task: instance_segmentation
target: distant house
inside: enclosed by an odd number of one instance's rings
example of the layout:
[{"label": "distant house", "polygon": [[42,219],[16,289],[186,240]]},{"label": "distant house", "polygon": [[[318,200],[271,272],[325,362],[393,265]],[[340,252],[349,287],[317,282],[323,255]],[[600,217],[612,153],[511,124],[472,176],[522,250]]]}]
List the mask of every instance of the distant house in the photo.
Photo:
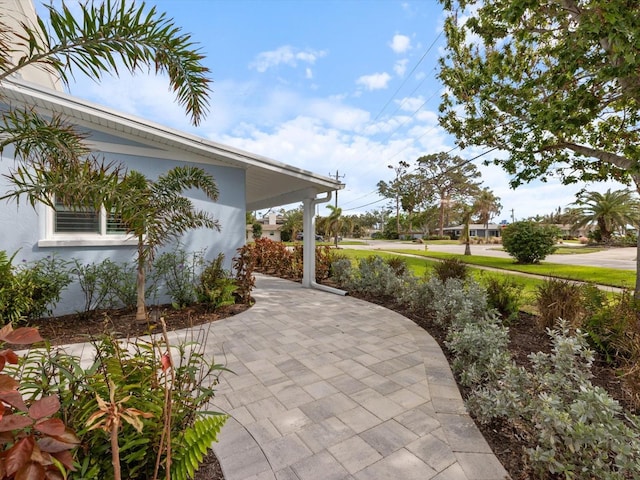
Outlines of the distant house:
[{"label": "distant house", "polygon": [[[262,227],[262,231],[261,238],[267,238],[273,241],[281,241],[281,231],[284,221],[284,217],[273,212],[260,219],[255,223],[260,223]],[[247,240],[253,240],[253,225],[247,225]]]},{"label": "distant house", "polygon": [[[501,236],[501,231],[502,225],[491,223],[487,225],[483,224],[469,224],[469,236],[475,238],[484,238],[484,239]],[[458,239],[463,235],[465,227],[464,225],[457,225],[459,226],[445,227],[443,230],[444,234],[449,236],[453,239]]]},{"label": "distant house", "polygon": [[[214,142],[95,104],[37,84],[17,79],[0,83],[0,109],[19,107],[35,108],[42,116],[61,114],[87,136],[87,142],[94,154],[143,173],[151,180],[178,165],[197,165],[213,176],[219,189],[218,202],[211,202],[198,191],[186,193],[197,208],[208,212],[220,221],[221,231],[201,229],[189,232],[180,240],[187,251],[205,250],[208,259],[221,253],[225,254],[226,268],[230,268],[232,259],[246,240],[245,212],[302,202],[305,207],[305,222],[313,232],[315,205],[330,200],[332,191],[344,187],[340,182],[258,155]],[[40,204],[34,209],[23,201],[19,204],[3,202],[0,206],[0,249],[11,255],[17,251],[16,260],[34,260],[55,253],[63,258],[76,259],[87,264],[108,258],[115,262],[130,262],[134,259],[136,241],[112,226],[104,209],[87,221],[69,222],[69,214],[62,208],[53,209]],[[75,312],[83,304],[80,288],[72,285],[57,313]],[[14,164],[12,147],[7,147],[0,162],[0,175],[5,174]],[[4,176],[0,176],[0,195],[9,191],[11,186]],[[313,286],[313,272],[306,271],[306,286]],[[313,265],[313,257],[307,262]]]}]

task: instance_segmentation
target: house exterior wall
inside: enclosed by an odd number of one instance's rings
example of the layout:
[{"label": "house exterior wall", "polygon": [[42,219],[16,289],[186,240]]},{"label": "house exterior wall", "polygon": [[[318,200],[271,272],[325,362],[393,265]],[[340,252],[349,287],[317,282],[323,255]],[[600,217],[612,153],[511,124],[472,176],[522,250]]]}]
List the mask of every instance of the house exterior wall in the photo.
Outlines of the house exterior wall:
[{"label": "house exterior wall", "polygon": [[[230,269],[237,249],[245,243],[245,173],[243,169],[190,162],[208,172],[215,179],[219,192],[218,202],[210,202],[203,193],[196,190],[185,192],[185,196],[191,199],[197,209],[205,210],[218,220],[221,226],[220,232],[207,229],[192,230],[179,240],[187,252],[205,251],[205,258],[211,260],[221,253],[225,255],[225,268]],[[46,206],[40,205],[34,210],[23,198],[17,206],[15,202],[0,201],[0,250],[4,250],[10,256],[17,252],[13,262],[32,261],[54,254],[67,260],[76,259],[85,265],[107,259],[117,263],[134,262],[136,245],[116,246],[41,246],[45,233]],[[138,170],[152,180],[172,168],[187,163],[179,160],[181,152],[176,152],[175,159],[162,159],[120,154],[104,154],[106,160],[121,162],[130,170]],[[65,292],[55,314],[73,313],[81,309],[83,304],[82,292],[77,284],[71,284]],[[5,174],[13,165],[13,152],[7,148],[0,159],[0,175]],[[3,175],[0,179],[0,197],[12,187]],[[171,250],[175,244],[165,246],[164,250]],[[169,299],[163,298],[162,303]]]}]

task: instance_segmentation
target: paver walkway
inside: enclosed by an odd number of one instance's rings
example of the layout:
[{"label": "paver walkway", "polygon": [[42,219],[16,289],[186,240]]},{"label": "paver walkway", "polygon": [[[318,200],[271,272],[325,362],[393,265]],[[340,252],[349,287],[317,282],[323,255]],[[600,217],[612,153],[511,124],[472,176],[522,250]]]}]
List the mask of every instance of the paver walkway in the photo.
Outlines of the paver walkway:
[{"label": "paver walkway", "polygon": [[405,317],[384,308],[353,298],[302,288],[300,284],[276,278],[258,276],[255,292],[256,303],[250,310],[231,318],[212,323],[206,349],[214,353],[218,362],[225,360],[236,375],[225,373],[218,388],[213,408],[231,414],[214,448],[227,480],[313,480],[349,479],[456,480],[504,479],[507,474],[466,412],[448,364],[439,346],[430,335]]}]

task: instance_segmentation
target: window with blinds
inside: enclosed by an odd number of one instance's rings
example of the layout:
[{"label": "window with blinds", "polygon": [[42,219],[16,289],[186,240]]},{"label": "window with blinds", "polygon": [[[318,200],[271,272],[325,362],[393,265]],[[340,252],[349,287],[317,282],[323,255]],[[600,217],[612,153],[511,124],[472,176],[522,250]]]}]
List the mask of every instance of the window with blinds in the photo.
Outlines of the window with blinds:
[{"label": "window with blinds", "polygon": [[75,209],[64,206],[61,202],[56,199],[55,203],[54,220],[54,234],[85,234],[108,235],[126,235],[127,231],[126,227],[119,217],[112,213],[107,214],[103,208],[99,211],[91,209]]},{"label": "window with blinds", "polygon": [[55,212],[54,233],[93,233],[100,234],[100,212],[90,209],[85,209],[79,210],[66,207],[56,198],[55,205]]}]

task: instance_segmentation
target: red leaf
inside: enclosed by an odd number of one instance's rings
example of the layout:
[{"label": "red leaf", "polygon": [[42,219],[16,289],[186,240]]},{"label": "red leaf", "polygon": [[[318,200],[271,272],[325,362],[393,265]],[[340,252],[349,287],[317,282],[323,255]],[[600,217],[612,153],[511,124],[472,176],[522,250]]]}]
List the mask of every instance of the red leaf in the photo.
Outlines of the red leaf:
[{"label": "red leaf", "polygon": [[62,435],[47,437],[39,439],[37,443],[40,449],[44,452],[54,454],[68,450],[73,448],[81,442],[70,429],[66,429],[65,433]]},{"label": "red leaf", "polygon": [[172,363],[170,355],[166,353],[161,356],[162,371],[166,371],[170,368]]},{"label": "red leaf", "polygon": [[5,374],[0,374],[0,392],[5,392],[16,391],[19,384],[12,376]]},{"label": "red leaf", "polygon": [[7,362],[11,364],[17,364],[19,360],[18,356],[14,351],[10,349],[5,349],[7,350],[0,351],[0,357]]},{"label": "red leaf", "polygon": [[21,429],[32,426],[33,424],[33,420],[25,416],[21,415],[15,415],[11,414],[3,417],[0,421],[0,432],[6,432],[14,430]]},{"label": "red leaf", "polygon": [[35,444],[32,437],[26,437],[21,439],[10,449],[6,453],[6,468],[8,476],[12,476],[28,463]]},{"label": "red leaf", "polygon": [[30,462],[19,470],[15,476],[15,480],[42,480],[45,474],[45,470],[43,466],[38,463],[34,462]]},{"label": "red leaf", "polygon": [[4,338],[5,341],[12,344],[21,345],[25,345],[34,343],[43,340],[39,333],[37,329],[32,327],[21,327],[7,334]]},{"label": "red leaf", "polygon": [[36,423],[35,427],[38,431],[47,435],[53,436],[57,436],[64,435],[66,427],[63,421],[57,418],[52,418]]},{"label": "red leaf", "polygon": [[12,325],[9,323],[0,328],[0,341],[5,341],[7,335],[11,333],[13,329]]},{"label": "red leaf", "polygon": [[45,480],[65,480],[64,477],[60,471],[56,469],[56,470],[49,468],[45,473]]},{"label": "red leaf", "polygon": [[56,458],[59,461],[65,466],[67,470],[74,470],[74,460],[72,455],[70,451],[66,450],[60,452],[52,453],[52,456]]},{"label": "red leaf", "polygon": [[50,416],[54,414],[59,410],[60,406],[59,400],[56,396],[52,395],[40,399],[34,402],[29,409],[29,416],[34,419],[37,420]]},{"label": "red leaf", "polygon": [[8,391],[4,392],[0,391],[0,400],[24,412],[29,411],[20,393],[16,391]]}]

